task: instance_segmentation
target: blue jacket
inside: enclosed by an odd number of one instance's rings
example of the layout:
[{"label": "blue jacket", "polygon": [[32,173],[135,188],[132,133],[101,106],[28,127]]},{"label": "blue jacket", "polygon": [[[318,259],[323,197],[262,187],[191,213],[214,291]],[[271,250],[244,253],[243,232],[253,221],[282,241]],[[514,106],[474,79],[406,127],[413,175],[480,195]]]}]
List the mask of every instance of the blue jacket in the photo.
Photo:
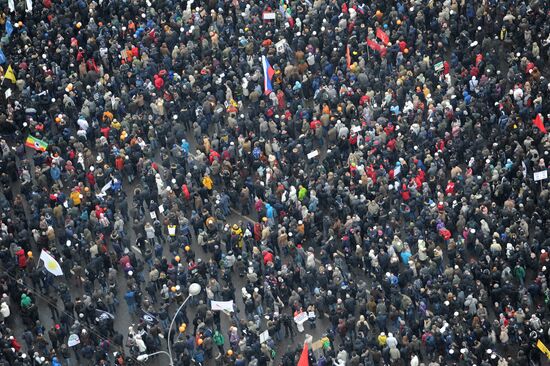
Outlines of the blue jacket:
[{"label": "blue jacket", "polygon": [[61,176],[61,170],[56,166],[52,166],[50,169],[50,174],[53,180],[59,180]]}]

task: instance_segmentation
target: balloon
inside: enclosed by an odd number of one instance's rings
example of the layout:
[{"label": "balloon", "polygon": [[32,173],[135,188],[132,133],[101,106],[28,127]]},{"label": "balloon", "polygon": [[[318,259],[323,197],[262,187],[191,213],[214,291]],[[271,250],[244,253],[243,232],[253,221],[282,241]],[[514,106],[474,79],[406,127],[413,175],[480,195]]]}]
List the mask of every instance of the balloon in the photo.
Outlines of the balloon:
[{"label": "balloon", "polygon": [[172,292],[176,292],[176,290],[177,290],[175,286],[172,286],[171,289]]},{"label": "balloon", "polygon": [[203,339],[201,338],[199,338],[197,342],[198,345],[202,345],[203,343]]},{"label": "balloon", "polygon": [[405,48],[403,52],[406,54],[408,54],[409,50],[408,48]]},{"label": "balloon", "polygon": [[31,258],[33,257],[33,255],[32,251],[28,251],[27,254],[28,257]]},{"label": "balloon", "polygon": [[176,262],[178,262],[179,263],[181,259],[179,256],[176,256],[175,258]]},{"label": "balloon", "polygon": [[184,248],[186,252],[190,251],[190,246],[185,246],[185,248]]},{"label": "balloon", "polygon": [[232,356],[233,354],[233,352],[230,348],[227,352],[228,356]]},{"label": "balloon", "polygon": [[397,25],[401,25],[402,23],[403,22],[399,19],[396,21]]}]

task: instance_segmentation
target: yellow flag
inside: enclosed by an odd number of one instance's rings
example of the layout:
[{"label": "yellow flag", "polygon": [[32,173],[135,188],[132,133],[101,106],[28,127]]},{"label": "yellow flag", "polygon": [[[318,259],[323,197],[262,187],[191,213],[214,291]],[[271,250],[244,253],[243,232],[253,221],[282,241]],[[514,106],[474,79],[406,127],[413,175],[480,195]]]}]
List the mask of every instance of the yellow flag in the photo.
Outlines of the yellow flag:
[{"label": "yellow flag", "polygon": [[16,77],[12,68],[11,65],[9,65],[6,72],[4,76],[5,79],[8,79],[14,83],[16,83]]},{"label": "yellow flag", "polygon": [[537,344],[536,345],[539,350],[546,355],[549,360],[550,358],[550,351],[544,344],[541,340],[538,340]]}]

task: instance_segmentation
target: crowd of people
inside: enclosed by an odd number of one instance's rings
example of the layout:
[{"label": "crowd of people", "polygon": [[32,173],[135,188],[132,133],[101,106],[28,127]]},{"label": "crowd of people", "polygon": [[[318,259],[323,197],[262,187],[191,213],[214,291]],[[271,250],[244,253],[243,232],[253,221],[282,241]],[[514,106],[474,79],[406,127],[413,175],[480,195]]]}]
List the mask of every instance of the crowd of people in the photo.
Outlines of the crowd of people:
[{"label": "crowd of people", "polygon": [[[305,332],[323,338],[318,349],[309,341],[309,358],[300,365],[493,365],[539,365],[547,356],[536,346],[550,341],[548,320],[550,228],[548,165],[550,141],[543,122],[550,117],[550,85],[545,67],[550,55],[549,2],[537,0],[410,0],[382,1],[332,0],[200,1],[178,2],[170,0],[95,1],[9,0],[0,14],[1,75],[0,246],[0,365],[108,365],[169,364],[162,354],[146,361],[144,355],[170,350],[174,365],[296,365],[301,357]],[[234,300],[233,311],[212,310],[212,302]],[[43,259],[44,251],[59,263],[61,277]],[[200,284],[200,294],[188,297],[191,283]],[[173,332],[169,331],[176,309],[189,299],[175,318]],[[304,312],[308,319],[303,325],[293,321]],[[128,325],[117,319],[128,312]]]}]

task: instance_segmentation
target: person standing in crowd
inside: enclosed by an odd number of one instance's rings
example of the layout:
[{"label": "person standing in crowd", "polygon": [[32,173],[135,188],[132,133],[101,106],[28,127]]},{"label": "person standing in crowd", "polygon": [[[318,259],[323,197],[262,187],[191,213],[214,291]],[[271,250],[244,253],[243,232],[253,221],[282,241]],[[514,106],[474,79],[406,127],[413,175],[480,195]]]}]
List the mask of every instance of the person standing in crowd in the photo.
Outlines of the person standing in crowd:
[{"label": "person standing in crowd", "polygon": [[[550,344],[549,310],[550,138],[548,134],[550,30],[548,3],[539,0],[433,1],[288,0],[176,2],[169,0],[36,2],[8,1],[0,8],[0,249],[0,363],[8,365],[140,365],[147,356],[154,363],[153,353],[168,350],[174,364],[267,365],[330,365],[537,365],[545,357],[535,345]],[[199,294],[190,293],[190,284],[200,285]],[[313,339],[303,357],[303,341]]]}]

